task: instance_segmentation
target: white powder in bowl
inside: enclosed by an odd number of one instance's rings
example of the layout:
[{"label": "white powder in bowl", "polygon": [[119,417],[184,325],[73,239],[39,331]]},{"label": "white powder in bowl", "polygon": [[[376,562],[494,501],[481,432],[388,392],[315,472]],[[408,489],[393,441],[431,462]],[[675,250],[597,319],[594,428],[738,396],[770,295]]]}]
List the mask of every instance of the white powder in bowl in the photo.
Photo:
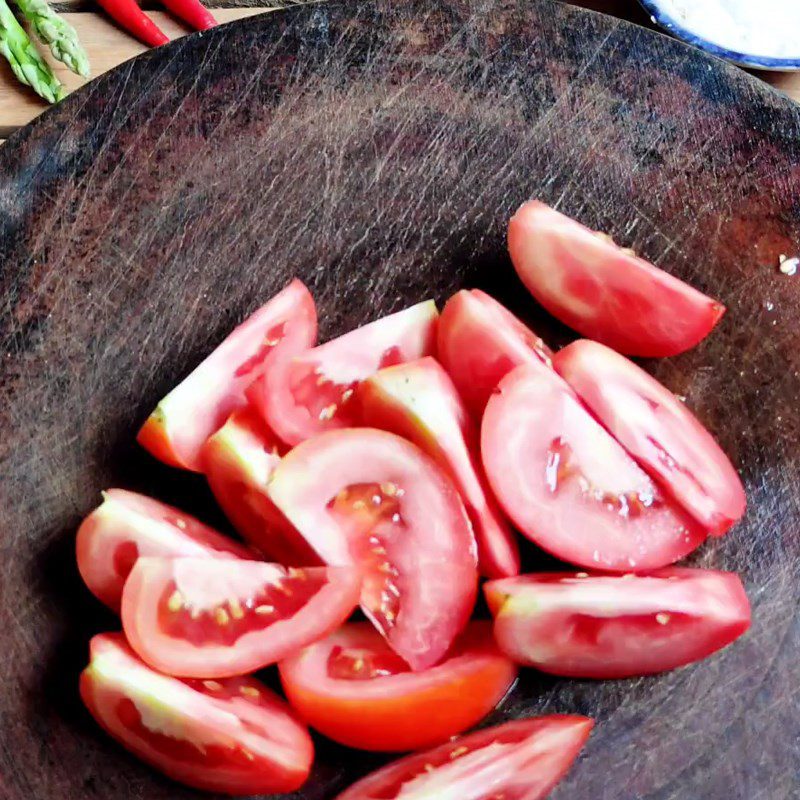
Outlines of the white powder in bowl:
[{"label": "white powder in bowl", "polygon": [[683,28],[721,47],[748,55],[786,59],[800,58],[800,0],[660,0],[659,6]]}]

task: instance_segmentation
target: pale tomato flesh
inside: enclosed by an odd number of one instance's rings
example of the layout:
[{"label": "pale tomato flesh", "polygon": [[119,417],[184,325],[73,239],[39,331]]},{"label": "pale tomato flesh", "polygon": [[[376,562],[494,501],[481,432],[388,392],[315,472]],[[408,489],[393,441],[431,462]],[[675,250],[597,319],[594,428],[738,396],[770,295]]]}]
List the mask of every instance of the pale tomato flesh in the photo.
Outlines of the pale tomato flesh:
[{"label": "pale tomato flesh", "polygon": [[365,428],[327,432],[307,441],[290,451],[276,468],[269,486],[270,497],[325,562],[332,564],[360,564],[364,573],[361,607],[395,650],[415,669],[423,669],[436,663],[444,656],[472,612],[477,588],[476,545],[469,521],[453,483],[436,464],[416,446],[391,433]]},{"label": "pale tomato flesh", "polygon": [[452,381],[438,362],[430,357],[381,370],[361,384],[357,396],[363,424],[392,432],[410,440],[431,456],[451,477],[460,493],[474,530],[478,547],[480,571],[488,577],[508,577],[519,573],[519,554],[516,539],[495,501],[484,475],[478,452],[478,435]]},{"label": "pale tomato flesh", "polygon": [[184,556],[229,559],[251,559],[256,557],[256,553],[242,544],[227,537],[180,510],[143,495],[119,489],[110,489],[103,493],[103,503],[86,517],[79,528],[76,541],[77,564],[83,580],[95,596],[115,611],[119,611],[123,585],[139,556],[156,556],[173,557]]},{"label": "pale tomato flesh", "polygon": [[545,797],[569,769],[587,740],[594,722],[588,717],[565,715],[551,715],[515,721],[475,732],[428,751],[408,756],[369,775],[339,795],[337,800],[539,800]]},{"label": "pale tomato flesh", "polygon": [[273,472],[286,448],[252,408],[245,408],[234,413],[218,431],[208,439],[201,452],[202,469],[218,503],[238,532],[270,559],[288,565],[298,566],[320,564],[320,559],[269,498],[267,487]]},{"label": "pale tomato flesh", "polygon": [[136,564],[125,585],[122,602],[123,626],[130,645],[147,664],[165,673],[188,677],[216,678],[245,674],[279,661],[333,630],[350,615],[359,602],[361,578],[358,568],[354,566],[295,568],[255,561],[229,562],[205,559],[174,559],[142,558]]},{"label": "pale tomato flesh", "polygon": [[524,364],[543,364],[549,366],[552,352],[542,340],[501,304],[480,290],[461,290],[448,300],[441,314],[438,331],[438,358],[452,379],[468,408],[479,419],[492,393],[502,378],[515,367]]},{"label": "pale tomato flesh", "polygon": [[676,396],[635,364],[602,344],[585,340],[572,343],[554,357],[554,367],[572,387],[597,418],[647,472],[690,514],[713,535],[722,535],[744,514],[746,503],[745,493],[740,479],[732,464],[711,435]]},{"label": "pale tomato flesh", "polygon": [[697,345],[717,324],[725,312],[723,305],[629,251],[618,247],[609,237],[598,234],[538,201],[531,201],[521,206],[509,223],[508,248],[516,271],[533,296],[554,316],[584,336],[601,342],[626,355],[657,357],[676,355]]},{"label": "pale tomato flesh", "polygon": [[705,531],[657,487],[622,448],[585,409],[569,386],[552,370],[521,366],[505,377],[488,404],[482,425],[481,450],[486,473],[498,500],[519,529],[542,548],[569,563],[611,571],[649,570],[670,564],[692,551],[705,539]]},{"label": "pale tomato flesh", "polygon": [[173,466],[201,472],[200,451],[207,438],[217,430],[233,412],[246,404],[245,391],[264,371],[268,362],[280,353],[287,357],[314,345],[317,331],[316,309],[313,299],[303,283],[297,278],[240,325],[196,368],[176,387],[163,398],[140,430],[137,438],[140,444],[158,458]]},{"label": "pale tomato flesh", "polygon": [[93,638],[90,645],[90,662],[80,677],[80,692],[86,707],[105,731],[141,759],[175,780],[200,789],[231,794],[253,794],[295,791],[307,780],[313,758],[313,745],[307,731],[284,702],[253,677],[242,677],[214,681],[182,680],[161,674],[149,668],[132,651],[121,634],[101,634]]},{"label": "pale tomato flesh", "polygon": [[484,590],[495,617],[495,637],[502,651],[519,663],[562,676],[588,678],[624,678],[663,672],[704,658],[733,642],[750,627],[750,606],[740,579],[733,573],[699,569],[669,567],[644,575],[615,576],[583,573],[548,573],[528,575],[486,583]]},{"label": "pale tomato flesh", "polygon": [[499,652],[494,641],[490,621],[471,622],[443,662],[422,672],[412,672],[369,623],[351,623],[279,664],[284,690],[291,704],[311,727],[341,744],[370,751],[393,751],[416,750],[443,742],[475,725],[497,706],[513,685],[517,672],[513,662]]},{"label": "pale tomato flesh", "polygon": [[279,359],[249,391],[248,396],[273,431],[286,443],[295,445],[321,432],[352,426],[357,423],[357,413],[352,398],[359,383],[381,368],[426,356],[434,352],[438,314],[434,301],[427,301],[375,321],[290,359]]}]

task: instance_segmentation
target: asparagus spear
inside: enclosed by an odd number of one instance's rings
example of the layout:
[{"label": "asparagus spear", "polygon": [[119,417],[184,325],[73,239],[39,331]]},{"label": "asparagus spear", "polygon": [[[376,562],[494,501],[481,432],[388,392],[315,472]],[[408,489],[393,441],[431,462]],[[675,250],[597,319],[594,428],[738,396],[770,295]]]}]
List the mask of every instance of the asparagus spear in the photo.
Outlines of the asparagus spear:
[{"label": "asparagus spear", "polygon": [[18,79],[23,83],[30,86],[43,98],[52,103],[62,98],[65,93],[62,85],[54,75],[34,46],[8,6],[6,0],[0,0],[0,54],[6,58]]},{"label": "asparagus spear", "polygon": [[84,77],[89,77],[89,65],[88,58],[80,43],[75,29],[55,13],[45,0],[15,0],[16,4],[24,15],[30,22],[39,39],[48,44],[54,57],[65,64],[72,71]]}]

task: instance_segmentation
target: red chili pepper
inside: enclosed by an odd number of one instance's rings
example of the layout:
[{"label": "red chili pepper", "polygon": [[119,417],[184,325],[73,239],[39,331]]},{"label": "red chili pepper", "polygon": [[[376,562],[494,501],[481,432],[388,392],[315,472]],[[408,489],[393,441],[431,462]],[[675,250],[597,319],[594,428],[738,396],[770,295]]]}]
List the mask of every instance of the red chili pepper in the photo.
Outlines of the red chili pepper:
[{"label": "red chili pepper", "polygon": [[165,7],[175,15],[183,20],[193,27],[198,30],[206,30],[219,24],[214,17],[202,4],[199,0],[162,0]]},{"label": "red chili pepper", "polygon": [[160,29],[141,9],[135,0],[97,0],[101,6],[120,26],[143,42],[154,47],[160,46],[169,42],[168,38]]}]

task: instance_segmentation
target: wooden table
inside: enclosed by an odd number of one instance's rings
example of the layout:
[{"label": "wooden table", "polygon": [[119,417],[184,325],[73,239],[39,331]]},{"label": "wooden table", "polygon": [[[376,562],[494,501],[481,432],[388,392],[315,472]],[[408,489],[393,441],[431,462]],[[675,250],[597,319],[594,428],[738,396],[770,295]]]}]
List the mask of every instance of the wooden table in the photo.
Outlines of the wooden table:
[{"label": "wooden table", "polygon": [[[146,47],[117,27],[93,4],[79,0],[67,0],[61,3],[54,3],[76,29],[89,55],[93,72],[95,76],[145,51]],[[47,107],[35,94],[17,82],[4,59],[0,59],[0,141],[43,111]],[[650,22],[636,0],[572,0],[575,4],[628,19],[650,27]],[[271,10],[265,5],[255,5],[259,0],[213,0],[209,3],[221,24]],[[765,80],[800,101],[800,73],[757,73]],[[172,38],[184,35],[190,30],[146,0],[144,7],[166,34]],[[84,79],[74,75],[46,53],[47,57],[58,76],[70,91],[84,84]],[[215,7],[224,4],[229,7]]]}]

